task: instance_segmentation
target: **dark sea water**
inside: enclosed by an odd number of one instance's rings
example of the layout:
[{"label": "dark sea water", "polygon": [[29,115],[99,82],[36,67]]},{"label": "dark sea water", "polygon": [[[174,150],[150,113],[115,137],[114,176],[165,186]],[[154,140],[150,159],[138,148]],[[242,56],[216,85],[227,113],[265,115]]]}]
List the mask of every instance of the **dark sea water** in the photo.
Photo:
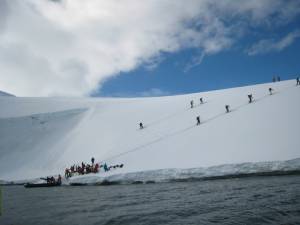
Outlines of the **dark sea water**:
[{"label": "dark sea water", "polygon": [[162,224],[282,224],[300,224],[300,176],[289,176],[258,177],[204,181],[129,185],[61,187],[26,189],[21,186],[8,186],[2,187],[2,216],[0,216],[0,224],[31,225],[63,224],[67,225],[80,224],[120,224],[124,225],[131,224],[147,224],[151,225]]}]

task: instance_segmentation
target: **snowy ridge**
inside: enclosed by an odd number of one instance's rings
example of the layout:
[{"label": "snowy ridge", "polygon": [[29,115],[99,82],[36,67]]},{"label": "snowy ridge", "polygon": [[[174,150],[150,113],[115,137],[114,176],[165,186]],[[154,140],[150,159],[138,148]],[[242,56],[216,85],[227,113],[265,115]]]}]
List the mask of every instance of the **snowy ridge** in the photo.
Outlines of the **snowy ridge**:
[{"label": "snowy ridge", "polygon": [[[20,180],[47,176],[55,174],[63,174],[66,167],[83,162],[90,162],[91,157],[95,157],[96,161],[101,163],[105,162],[109,165],[124,164],[124,168],[113,171],[73,178],[78,180],[93,179],[100,181],[108,176],[112,179],[130,180],[130,176],[137,176],[138,180],[144,180],[142,176],[159,180],[160,175],[164,179],[177,179],[177,175],[181,177],[194,177],[219,176],[246,172],[252,168],[255,173],[269,169],[273,171],[287,169],[289,163],[295,164],[298,171],[298,161],[286,161],[300,158],[299,144],[300,122],[300,88],[295,81],[286,81],[184,95],[147,98],[12,98],[0,98],[0,180]],[[247,95],[252,93],[255,101],[249,105]],[[225,112],[225,103],[230,105],[230,113]],[[200,116],[201,124],[196,126],[196,116]],[[145,127],[141,131],[138,125],[142,121]],[[268,93],[271,86],[274,91],[273,96]],[[204,98],[204,105],[199,102],[200,96]],[[194,100],[194,107],[190,108],[190,100]]]},{"label": "snowy ridge", "polygon": [[16,97],[14,95],[1,91],[0,92],[0,97]]}]

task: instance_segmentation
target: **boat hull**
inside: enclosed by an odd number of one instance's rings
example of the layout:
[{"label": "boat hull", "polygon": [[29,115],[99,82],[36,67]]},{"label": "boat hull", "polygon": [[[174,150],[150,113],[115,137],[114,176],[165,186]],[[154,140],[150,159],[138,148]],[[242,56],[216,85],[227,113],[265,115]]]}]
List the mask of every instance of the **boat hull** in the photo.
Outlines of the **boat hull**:
[{"label": "boat hull", "polygon": [[35,184],[31,183],[27,183],[23,185],[25,186],[23,187],[27,188],[31,188],[46,187],[54,187],[59,186],[62,184],[54,183],[48,183],[50,184],[46,183]]}]

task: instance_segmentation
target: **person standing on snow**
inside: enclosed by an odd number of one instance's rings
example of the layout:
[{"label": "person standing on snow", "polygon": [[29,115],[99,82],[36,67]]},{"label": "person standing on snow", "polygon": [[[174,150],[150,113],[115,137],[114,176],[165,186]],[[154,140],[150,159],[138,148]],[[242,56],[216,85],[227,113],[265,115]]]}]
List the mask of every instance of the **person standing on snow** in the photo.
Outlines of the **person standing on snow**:
[{"label": "person standing on snow", "polygon": [[84,175],[86,167],[85,163],[82,162],[81,165],[81,174]]},{"label": "person standing on snow", "polygon": [[142,122],[139,123],[140,129],[141,129],[145,128],[144,127]]},{"label": "person standing on snow", "polygon": [[194,106],[194,103],[192,99],[190,102],[191,108],[195,107]]},{"label": "person standing on snow", "polygon": [[70,176],[71,178],[71,174],[69,169],[67,167],[65,170],[65,177],[67,180]]},{"label": "person standing on snow", "polygon": [[271,88],[269,88],[269,92],[271,96],[273,93],[272,94],[273,89]]},{"label": "person standing on snow", "polygon": [[229,105],[225,105],[226,113],[229,113],[230,112],[229,108],[230,106]]},{"label": "person standing on snow", "polygon": [[198,116],[196,117],[197,123],[196,125],[200,125],[200,116]]},{"label": "person standing on snow", "polygon": [[249,103],[252,103],[253,99],[253,98],[252,94],[250,94],[248,95],[249,101]]},{"label": "person standing on snow", "polygon": [[105,172],[107,172],[109,170],[107,164],[105,162],[103,167]]},{"label": "person standing on snow", "polygon": [[296,85],[300,85],[300,81],[298,76],[296,79],[297,83]]},{"label": "person standing on snow", "polygon": [[201,96],[200,100],[200,104],[203,104],[203,98]]},{"label": "person standing on snow", "polygon": [[99,169],[99,164],[97,162],[96,164],[93,172],[96,173],[98,173]]}]

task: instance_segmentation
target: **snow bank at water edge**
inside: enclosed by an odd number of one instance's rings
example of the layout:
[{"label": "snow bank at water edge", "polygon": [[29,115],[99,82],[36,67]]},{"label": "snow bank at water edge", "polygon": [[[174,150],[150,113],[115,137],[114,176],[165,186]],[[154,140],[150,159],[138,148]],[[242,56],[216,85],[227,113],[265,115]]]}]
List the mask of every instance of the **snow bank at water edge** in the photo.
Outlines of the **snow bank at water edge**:
[{"label": "snow bank at water edge", "polygon": [[71,178],[63,183],[67,184],[110,184],[108,183],[117,184],[129,184],[141,182],[145,183],[154,182],[186,181],[187,180],[198,180],[213,179],[231,177],[242,177],[250,175],[277,175],[294,173],[296,170],[300,175],[300,158],[296,159],[283,161],[248,163],[234,164],[228,164],[203,168],[177,169],[165,169],[146,171],[131,173],[118,173],[111,175],[110,172],[94,175],[94,174],[89,175],[77,176]]}]

